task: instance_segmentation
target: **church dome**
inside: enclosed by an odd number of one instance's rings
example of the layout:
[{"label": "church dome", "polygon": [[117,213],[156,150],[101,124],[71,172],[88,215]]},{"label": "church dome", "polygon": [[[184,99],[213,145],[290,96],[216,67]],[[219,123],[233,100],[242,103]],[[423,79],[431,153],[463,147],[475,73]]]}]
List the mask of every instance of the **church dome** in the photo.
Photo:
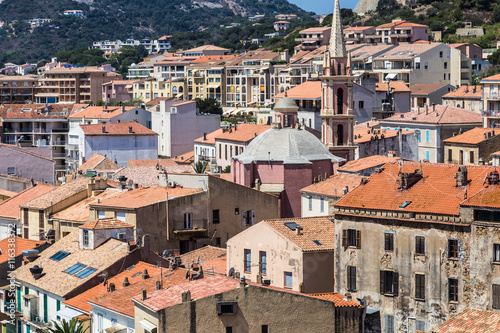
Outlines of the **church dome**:
[{"label": "church dome", "polygon": [[234,158],[244,164],[248,164],[259,161],[279,161],[285,164],[310,164],[314,161],[327,160],[334,162],[341,162],[345,160],[330,153],[328,149],[324,146],[318,138],[311,133],[303,129],[286,128],[282,129],[270,129],[264,132],[252,140],[243,153]]},{"label": "church dome", "polygon": [[298,111],[299,108],[295,102],[295,101],[290,98],[285,96],[285,97],[280,99],[276,104],[274,108],[275,111],[282,112]]}]

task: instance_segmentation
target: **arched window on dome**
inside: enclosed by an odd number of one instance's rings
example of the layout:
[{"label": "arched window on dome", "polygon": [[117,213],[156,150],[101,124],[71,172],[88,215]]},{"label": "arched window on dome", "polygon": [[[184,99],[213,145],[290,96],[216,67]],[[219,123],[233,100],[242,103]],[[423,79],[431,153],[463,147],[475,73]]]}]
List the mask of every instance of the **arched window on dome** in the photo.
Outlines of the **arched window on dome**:
[{"label": "arched window on dome", "polygon": [[344,137],[343,129],[343,125],[341,124],[340,123],[337,127],[337,146],[339,146],[343,145],[343,135]]},{"label": "arched window on dome", "polygon": [[337,114],[343,114],[343,90],[342,88],[338,88],[337,93]]}]

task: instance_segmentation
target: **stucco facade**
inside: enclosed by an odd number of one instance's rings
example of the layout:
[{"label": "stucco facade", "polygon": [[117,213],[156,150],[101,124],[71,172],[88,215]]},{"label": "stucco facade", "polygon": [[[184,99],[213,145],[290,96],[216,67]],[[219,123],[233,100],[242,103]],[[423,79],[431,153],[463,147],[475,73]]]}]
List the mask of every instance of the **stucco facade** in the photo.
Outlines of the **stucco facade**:
[{"label": "stucco facade", "polygon": [[[55,183],[56,172],[55,174],[56,163],[53,159],[31,153],[28,149],[23,149],[22,147],[2,145],[0,143],[0,174],[17,176],[42,182]],[[34,164],[38,167],[33,168]],[[53,155],[50,151],[49,155]]]}]

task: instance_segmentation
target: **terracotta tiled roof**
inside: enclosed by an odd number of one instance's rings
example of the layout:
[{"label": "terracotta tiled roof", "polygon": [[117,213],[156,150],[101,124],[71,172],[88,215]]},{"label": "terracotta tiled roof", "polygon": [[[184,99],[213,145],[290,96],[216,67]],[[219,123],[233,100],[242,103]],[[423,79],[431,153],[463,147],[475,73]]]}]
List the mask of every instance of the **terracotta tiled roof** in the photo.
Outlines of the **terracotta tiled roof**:
[{"label": "terracotta tiled roof", "polygon": [[351,300],[347,300],[340,294],[335,292],[332,292],[328,293],[317,293],[309,294],[310,296],[327,300],[333,302],[335,305],[335,307],[355,307],[362,308],[363,306],[356,302]]},{"label": "terracotta tiled roof", "polygon": [[17,192],[14,192],[6,190],[0,189],[0,196],[12,197],[18,194]]},{"label": "terracotta tiled roof", "polygon": [[[387,139],[389,138],[393,138],[399,135],[399,131],[395,130],[377,129],[369,132],[367,128],[362,129],[355,129],[354,134],[354,143],[358,144],[367,142],[372,141],[372,138],[382,139],[382,136]],[[413,133],[413,131],[402,131],[402,135],[407,135]]]},{"label": "terracotta tiled roof", "polygon": [[33,187],[31,187],[4,201],[0,203],[0,217],[7,218],[16,219],[20,219],[20,206],[25,204],[34,199],[56,188],[55,186],[40,184]]},{"label": "terracotta tiled roof", "polygon": [[193,151],[187,152],[178,156],[174,157],[174,160],[179,164],[190,164],[194,162],[194,149]]},{"label": "terracotta tiled roof", "polygon": [[0,106],[0,117],[3,119],[18,119],[59,118],[64,119],[68,117],[77,109],[82,106],[79,104],[52,104],[48,105],[48,113],[45,109],[45,104],[4,104]]},{"label": "terracotta tiled roof", "polygon": [[496,130],[489,128],[477,127],[463,133],[447,139],[442,141],[445,143],[449,143],[472,144],[477,144],[490,138],[487,133],[491,133],[491,137],[495,136],[500,135],[500,130]]},{"label": "terracotta tiled roof", "polygon": [[169,166],[174,166],[178,165],[175,161],[174,159],[137,159],[133,160],[128,160],[128,166],[135,167],[147,166],[149,167],[158,165]]},{"label": "terracotta tiled roof", "polygon": [[341,172],[354,173],[359,172],[367,169],[376,167],[381,166],[391,161],[400,158],[390,158],[386,156],[380,155],[375,155],[350,161],[345,164],[337,170]]},{"label": "terracotta tiled roof", "polygon": [[231,181],[231,174],[229,173],[221,173],[220,176],[220,178],[225,180],[227,181]]},{"label": "terracotta tiled roof", "polygon": [[[302,251],[306,252],[330,250],[335,249],[334,229],[335,225],[332,219],[334,217],[309,217],[307,218],[293,218],[269,220],[262,221],[276,230],[283,236],[299,247]],[[295,229],[291,229],[284,224],[289,222],[294,222],[302,227],[300,234],[299,236]],[[313,241],[318,241],[318,244]]]},{"label": "terracotta tiled roof", "polygon": [[152,106],[160,104],[160,101],[169,100],[175,99],[172,97],[158,97],[146,103],[146,106]]},{"label": "terracotta tiled roof", "polygon": [[427,113],[426,115],[424,109],[395,115],[384,119],[382,122],[407,123],[420,123],[443,124],[477,124],[479,127],[482,123],[482,118],[480,114],[462,109],[449,106],[437,105],[435,107],[436,112],[432,112],[433,108],[429,107],[428,115]]},{"label": "terracotta tiled roof", "polygon": [[378,54],[386,50],[391,49],[395,46],[391,45],[387,45],[383,44],[379,45],[365,45],[360,47],[359,48],[359,44],[347,45],[357,49],[351,51],[351,59],[357,61],[361,59],[366,59],[373,56]]},{"label": "terracotta tiled roof", "polygon": [[[15,256],[21,255],[23,250],[33,249],[45,243],[44,241],[35,240],[31,240],[15,236],[14,239],[16,240],[12,243],[12,238],[8,237],[0,241],[0,263],[7,261],[11,257],[12,253],[8,252],[13,249]],[[15,244],[15,248],[9,247],[9,243],[10,244]]]},{"label": "terracotta tiled roof", "polygon": [[114,123],[98,124],[80,125],[80,126],[86,136],[104,136],[117,135],[121,136],[128,135],[134,135],[132,136],[143,135],[154,136],[158,135],[157,133],[140,124],[136,122],[125,122],[121,123]]},{"label": "terracotta tiled roof", "polygon": [[88,222],[80,226],[81,229],[102,230],[107,229],[134,228],[134,226],[122,221],[115,218],[110,217],[108,218],[103,218]]},{"label": "terracotta tiled roof", "polygon": [[417,24],[409,22],[404,20],[399,20],[401,21],[390,22],[392,23],[383,24],[377,27],[377,28],[381,28],[400,27],[428,27],[427,25]]},{"label": "terracotta tiled roof", "polygon": [[[73,115],[69,118],[74,119],[81,119],[84,117],[87,119],[109,119],[122,113],[122,106],[107,106],[105,110],[103,106],[90,106]],[[129,111],[137,107],[124,107],[125,111]]]},{"label": "terracotta tiled roof", "polygon": [[372,26],[362,26],[358,27],[348,27],[342,30],[345,31],[361,31],[366,30],[374,27]]},{"label": "terracotta tiled roof", "polygon": [[475,194],[469,197],[470,198],[461,203],[461,206],[472,207],[498,208],[500,208],[500,190],[499,185],[491,185],[482,189]]},{"label": "terracotta tiled roof", "polygon": [[35,198],[28,202],[19,206],[26,208],[44,210],[74,195],[86,190],[88,186],[89,178],[83,177],[79,177],[52,190]]},{"label": "terracotta tiled roof", "polygon": [[[92,304],[95,304],[128,316],[134,318],[134,303],[131,299],[137,296],[140,298],[143,286],[146,290],[148,295],[155,293],[156,281],[159,280],[159,273],[157,269],[152,271],[152,274],[148,268],[148,274],[150,274],[150,278],[145,280],[141,279],[127,287],[119,289],[111,293],[102,294],[88,301]],[[186,274],[187,270],[181,269],[177,269],[171,272],[167,269],[163,268],[163,273],[162,286],[163,290],[169,290],[175,286],[181,284],[185,284],[186,280]]]},{"label": "terracotta tiled roof", "polygon": [[[391,90],[391,91],[398,92],[411,92],[410,88],[402,81],[390,81],[389,85]],[[376,91],[379,92],[387,92],[387,84],[385,83],[376,83]]]},{"label": "terracotta tiled roof", "polygon": [[[42,252],[36,260],[18,268],[15,276],[17,280],[27,283],[35,287],[58,296],[64,297],[73,290],[101,273],[111,265],[122,260],[127,255],[128,249],[126,243],[120,241],[113,238],[109,239],[94,250],[85,250],[79,248],[79,232],[77,230],[64,237]],[[79,263],[96,269],[96,271],[83,279],[63,272],[77,263]],[[43,267],[43,275],[35,281],[29,269],[36,265]],[[67,256],[58,261],[49,258],[61,251],[70,252]]]},{"label": "terracotta tiled roof", "polygon": [[125,176],[128,180],[127,183],[136,183],[141,186],[159,186],[159,174],[164,171],[168,173],[195,173],[191,165],[162,166],[162,164],[161,168],[157,169],[156,166],[144,166],[132,167],[130,166],[124,167],[116,171],[114,174],[115,179],[117,179],[121,176]]},{"label": "terracotta tiled roof", "polygon": [[313,27],[311,28],[305,29],[300,31],[299,33],[301,34],[308,33],[319,32],[323,32],[329,30],[331,30],[331,27]]},{"label": "terracotta tiled roof", "polygon": [[108,73],[96,66],[89,66],[87,67],[70,67],[68,68],[64,67],[54,68],[45,72],[46,74],[61,73]]},{"label": "terracotta tiled roof", "polygon": [[[141,261],[129,267],[124,267],[124,271],[106,280],[106,284],[101,283],[92,288],[88,289],[77,296],[63,302],[64,304],[88,313],[91,311],[91,305],[87,302],[101,296],[105,297],[111,293],[108,290],[110,283],[114,283],[115,287],[115,291],[113,293],[129,288],[133,288],[132,286],[137,283],[143,281],[141,273],[146,269],[150,277],[147,281],[154,284],[155,280],[154,278],[160,275],[160,268],[154,265]],[[126,302],[133,304],[130,298],[141,292],[134,289],[134,294],[128,297],[128,299],[125,298],[116,304],[116,306],[122,306],[127,309]],[[123,283],[126,277],[131,285],[123,288]],[[133,306],[132,308],[132,317],[133,315]],[[116,308],[111,309],[116,311]],[[130,310],[128,314],[130,316]]]},{"label": "terracotta tiled roof", "polygon": [[500,313],[496,311],[482,310],[467,308],[460,313],[449,319],[442,324],[431,330],[432,333],[451,333],[474,332],[489,333],[500,332]]},{"label": "terracotta tiled roof", "polygon": [[401,44],[393,48],[389,48],[386,52],[375,57],[374,60],[402,59],[412,59],[425,52],[441,44],[436,43],[432,44],[424,43],[414,43],[412,44]]},{"label": "terracotta tiled roof", "polygon": [[497,75],[490,76],[482,79],[480,83],[482,83],[484,81],[500,81],[500,74],[495,74]]},{"label": "terracotta tiled roof", "polygon": [[[321,100],[321,81],[313,80],[311,81],[307,81],[286,91],[286,95],[291,99],[304,100]],[[284,92],[272,97],[276,99],[280,99],[285,97],[285,92]]]},{"label": "terracotta tiled roof", "polygon": [[413,95],[428,95],[436,91],[446,87],[449,84],[429,84],[425,83],[427,84],[416,84],[410,87],[411,93]]},{"label": "terracotta tiled roof", "polygon": [[[458,165],[420,163],[416,162],[405,162],[401,165],[397,162],[389,162],[383,167],[383,171],[370,176],[367,183],[358,187],[338,201],[334,206],[339,207],[346,207],[370,209],[381,211],[390,211],[424,213],[451,215],[458,216],[460,204],[464,201],[466,193],[469,199],[484,188],[483,184],[485,177],[494,168],[483,166],[467,166],[469,182],[467,188],[457,187],[455,178],[458,171]],[[416,169],[420,169],[424,177],[406,190],[399,190],[399,173],[413,173]],[[407,201],[412,202],[404,208],[399,207]]]},{"label": "terracotta tiled roof", "polygon": [[220,51],[231,51],[228,49],[212,45],[205,45],[203,46],[202,46],[183,51],[184,53],[188,52],[207,51],[211,51],[215,50]]},{"label": "terracotta tiled roof", "polygon": [[105,156],[102,155],[98,153],[95,153],[76,170],[84,172],[87,170],[103,170],[110,171],[119,169],[120,167]]},{"label": "terracotta tiled roof", "polygon": [[89,197],[53,215],[52,214],[52,218],[60,220],[84,223],[90,220],[90,211],[89,206],[98,201],[107,198],[118,195],[122,192],[113,189],[109,189],[93,197]]},{"label": "terracotta tiled roof", "polygon": [[465,85],[463,85],[458,88],[457,89],[446,94],[441,98],[445,99],[447,98],[472,99],[476,99],[481,100],[482,98],[483,89],[482,85],[475,85],[471,86]]},{"label": "terracotta tiled roof", "polygon": [[192,264],[193,263],[200,263],[202,266],[204,271],[208,271],[212,270],[216,273],[221,274],[226,274],[227,252],[225,248],[214,247],[209,245],[196,250],[191,251],[182,255],[181,254],[182,263]]},{"label": "terracotta tiled roof", "polygon": [[236,129],[233,128],[225,131],[221,128],[217,130],[206,135],[207,140],[203,141],[204,137],[201,137],[193,141],[199,143],[215,144],[216,139],[231,141],[244,142],[248,142],[260,134],[271,128],[272,127],[268,125],[246,124],[240,124],[236,126]]},{"label": "terracotta tiled roof", "polygon": [[367,129],[373,128],[377,129],[381,127],[380,126],[379,122],[375,120],[365,122],[354,125],[354,131],[363,130],[367,131]]},{"label": "terracotta tiled roof", "polygon": [[325,180],[308,186],[302,189],[301,188],[301,192],[317,194],[324,195],[332,197],[343,197],[343,188],[347,186],[349,191],[350,191],[360,185],[361,181],[364,177],[360,175],[343,173],[339,173],[333,176],[332,176]]},{"label": "terracotta tiled roof", "polygon": [[104,199],[99,203],[93,203],[92,207],[106,207],[129,208],[137,208],[150,205],[162,201],[166,200],[168,194],[168,199],[172,199],[176,197],[187,196],[197,193],[204,192],[200,189],[184,188],[178,187],[174,188],[160,187],[150,187],[148,188],[140,188],[124,192],[119,195],[110,198]]}]

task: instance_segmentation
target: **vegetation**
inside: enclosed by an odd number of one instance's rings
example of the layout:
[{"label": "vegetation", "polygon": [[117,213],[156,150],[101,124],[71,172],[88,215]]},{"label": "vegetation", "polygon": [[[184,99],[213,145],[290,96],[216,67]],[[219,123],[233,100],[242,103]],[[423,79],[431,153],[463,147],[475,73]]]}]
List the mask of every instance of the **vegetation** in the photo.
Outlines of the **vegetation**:
[{"label": "vegetation", "polygon": [[55,327],[44,330],[45,333],[86,333],[88,329],[88,327],[84,329],[82,324],[81,326],[77,320],[78,319],[74,318],[70,321],[68,321],[64,319],[62,319],[60,325],[58,321],[53,321],[53,326]]},{"label": "vegetation", "polygon": [[197,98],[195,99],[196,103],[196,107],[199,109],[200,113],[211,114],[215,114],[222,115],[223,111],[223,110],[220,104],[216,99],[212,98],[208,98],[204,99]]},{"label": "vegetation", "polygon": [[208,163],[203,161],[197,161],[193,166],[193,170],[194,168],[195,173],[200,174],[205,173],[206,169],[207,169]]}]

